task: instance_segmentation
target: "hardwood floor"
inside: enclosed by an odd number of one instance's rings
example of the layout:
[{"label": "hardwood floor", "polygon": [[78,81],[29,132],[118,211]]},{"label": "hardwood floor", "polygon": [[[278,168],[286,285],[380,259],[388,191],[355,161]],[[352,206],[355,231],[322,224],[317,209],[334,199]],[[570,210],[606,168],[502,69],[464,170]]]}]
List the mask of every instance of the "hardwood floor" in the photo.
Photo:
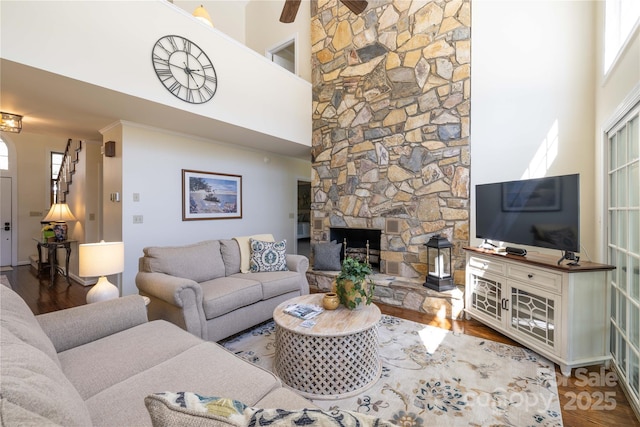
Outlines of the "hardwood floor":
[{"label": "hardwood floor", "polygon": [[[564,426],[571,427],[618,426],[622,427],[640,426],[640,421],[636,416],[614,374],[600,366],[575,369],[571,378],[562,377],[556,365],[556,377],[558,381],[558,388]],[[54,286],[49,287],[49,277],[37,278],[34,270],[29,266],[21,266],[0,273],[6,275],[14,290],[23,297],[33,312],[39,314],[85,304],[85,297],[90,287],[85,287],[72,281],[71,285],[67,285],[64,278],[58,277]],[[516,342],[474,320],[466,321],[440,320],[430,316],[383,304],[377,304],[383,313],[402,318],[482,338],[512,345],[519,346]]]},{"label": "hardwood floor", "polygon": [[2,271],[0,274],[6,275],[13,289],[26,301],[28,305],[35,314],[41,314],[85,304],[86,304],[86,293],[91,289],[71,280],[71,284],[69,286],[64,277],[56,276],[56,280],[54,285],[50,287],[49,275],[45,274],[38,280],[35,270],[30,266],[15,267],[10,271]]}]

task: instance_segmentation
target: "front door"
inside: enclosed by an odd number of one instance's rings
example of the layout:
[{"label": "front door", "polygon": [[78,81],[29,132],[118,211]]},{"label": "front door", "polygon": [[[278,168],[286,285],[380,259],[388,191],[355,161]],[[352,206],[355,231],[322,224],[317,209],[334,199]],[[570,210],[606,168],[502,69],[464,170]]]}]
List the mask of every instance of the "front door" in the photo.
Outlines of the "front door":
[{"label": "front door", "polygon": [[12,199],[11,186],[12,182],[10,177],[0,177],[0,239],[0,266],[10,266],[12,263],[12,252],[11,254],[12,244],[11,232],[12,226]]}]

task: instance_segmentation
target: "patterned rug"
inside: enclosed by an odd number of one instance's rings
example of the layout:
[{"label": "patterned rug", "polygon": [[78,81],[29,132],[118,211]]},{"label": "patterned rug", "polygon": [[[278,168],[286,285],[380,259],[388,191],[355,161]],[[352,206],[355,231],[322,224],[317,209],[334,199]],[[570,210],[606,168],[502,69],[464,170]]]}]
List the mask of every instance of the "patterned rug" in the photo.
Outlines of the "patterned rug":
[{"label": "patterned rug", "polygon": [[[338,408],[374,415],[405,427],[416,426],[563,426],[553,363],[529,350],[452,332],[390,316],[383,315],[379,325],[380,353],[383,367],[381,379],[359,396],[338,400],[315,400],[314,404],[324,409]],[[227,348],[241,357],[272,372],[275,350],[275,324],[271,321],[221,343]]]},{"label": "patterned rug", "polygon": [[10,288],[12,288],[9,281],[6,275],[0,275],[0,284],[6,286]]}]

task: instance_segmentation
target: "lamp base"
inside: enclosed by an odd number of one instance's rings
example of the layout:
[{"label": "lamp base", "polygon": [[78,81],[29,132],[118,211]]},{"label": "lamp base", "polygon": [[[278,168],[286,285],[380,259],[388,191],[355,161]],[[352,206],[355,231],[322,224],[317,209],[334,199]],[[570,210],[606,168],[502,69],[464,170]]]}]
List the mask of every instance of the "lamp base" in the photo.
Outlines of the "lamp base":
[{"label": "lamp base", "polygon": [[59,242],[66,241],[67,239],[67,235],[68,227],[66,222],[61,221],[57,221],[52,223],[53,225],[52,227],[54,232],[55,238],[55,240]]},{"label": "lamp base", "polygon": [[454,289],[456,287],[453,281],[452,277],[443,278],[439,278],[428,275],[426,281],[423,286],[436,291],[441,292]]},{"label": "lamp base", "polygon": [[97,302],[102,301],[118,298],[119,296],[119,291],[117,287],[108,281],[108,280],[105,276],[101,276],[98,281],[86,295],[86,300],[89,304]]}]

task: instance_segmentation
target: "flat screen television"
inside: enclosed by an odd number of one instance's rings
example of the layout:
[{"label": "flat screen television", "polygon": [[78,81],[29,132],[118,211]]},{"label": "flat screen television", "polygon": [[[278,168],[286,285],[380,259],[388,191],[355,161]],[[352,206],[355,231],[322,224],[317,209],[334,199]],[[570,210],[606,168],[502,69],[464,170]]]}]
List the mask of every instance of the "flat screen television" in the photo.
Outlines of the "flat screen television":
[{"label": "flat screen television", "polygon": [[533,246],[578,253],[580,249],[579,202],[579,174],[568,175],[476,185],[476,237],[488,240]]}]

